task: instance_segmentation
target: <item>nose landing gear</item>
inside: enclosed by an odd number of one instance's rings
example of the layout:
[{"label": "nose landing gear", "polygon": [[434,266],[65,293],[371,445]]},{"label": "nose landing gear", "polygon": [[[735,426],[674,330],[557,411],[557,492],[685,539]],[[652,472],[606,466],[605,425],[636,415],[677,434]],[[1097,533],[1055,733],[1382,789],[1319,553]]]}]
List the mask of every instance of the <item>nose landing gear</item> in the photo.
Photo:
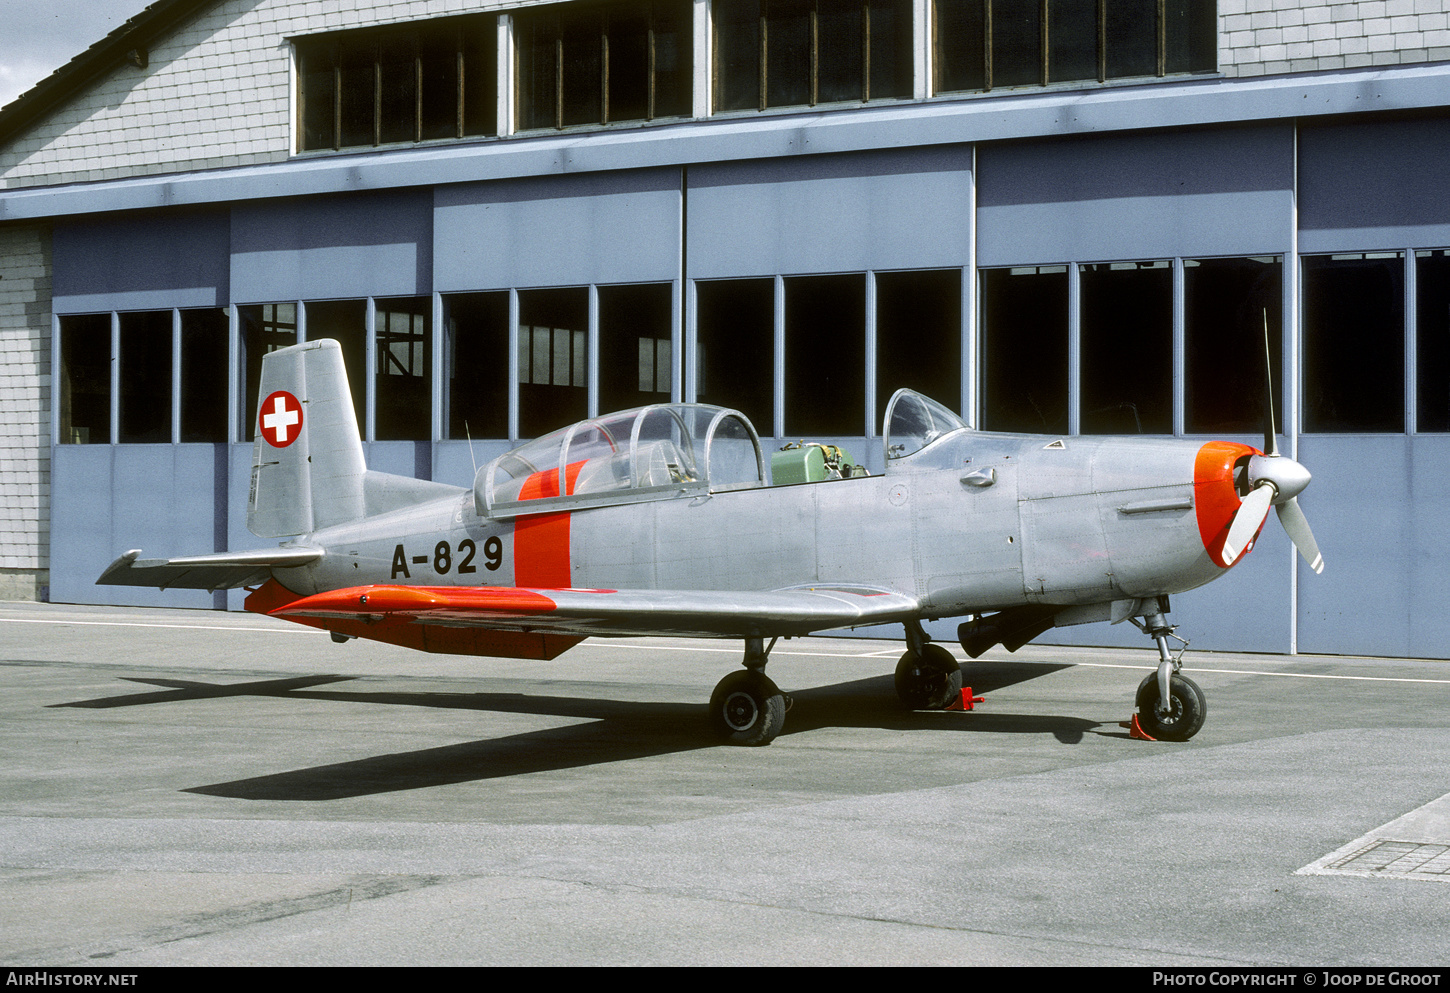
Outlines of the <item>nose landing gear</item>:
[{"label": "nose landing gear", "polygon": [[[1144,616],[1143,621],[1131,617],[1132,623],[1154,639],[1159,649],[1160,661],[1157,670],[1140,683],[1135,697],[1138,724],[1147,735],[1155,739],[1181,742],[1188,741],[1202,728],[1206,715],[1206,701],[1201,688],[1191,679],[1181,674],[1181,657],[1188,644],[1187,640],[1178,637],[1162,612],[1157,611]],[[1169,636],[1181,642],[1182,646],[1174,656],[1167,645]]]}]

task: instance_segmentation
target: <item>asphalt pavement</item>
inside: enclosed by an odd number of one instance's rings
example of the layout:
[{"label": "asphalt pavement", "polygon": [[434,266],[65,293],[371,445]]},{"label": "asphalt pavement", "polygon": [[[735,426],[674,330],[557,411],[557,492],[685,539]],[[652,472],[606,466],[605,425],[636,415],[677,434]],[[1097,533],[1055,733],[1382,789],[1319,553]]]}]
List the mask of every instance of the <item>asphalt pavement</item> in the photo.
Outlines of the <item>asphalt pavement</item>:
[{"label": "asphalt pavement", "polygon": [[902,643],[836,637],[781,641],[767,671],[794,700],[783,734],[766,748],[723,747],[712,738],[704,708],[715,682],[741,664],[737,643],[656,639],[590,640],[549,662],[434,656],[362,641],[338,645],[318,631],[247,614],[0,603],[0,966],[310,965],[1116,965],[1166,967],[1449,966],[1450,949],[1450,665],[1442,661],[1187,652],[1184,666],[1208,697],[1205,728],[1188,744],[1133,740],[1121,726],[1155,652],[1031,646],[965,663],[966,681],[984,701],[971,712],[906,713],[896,701],[891,677]]}]

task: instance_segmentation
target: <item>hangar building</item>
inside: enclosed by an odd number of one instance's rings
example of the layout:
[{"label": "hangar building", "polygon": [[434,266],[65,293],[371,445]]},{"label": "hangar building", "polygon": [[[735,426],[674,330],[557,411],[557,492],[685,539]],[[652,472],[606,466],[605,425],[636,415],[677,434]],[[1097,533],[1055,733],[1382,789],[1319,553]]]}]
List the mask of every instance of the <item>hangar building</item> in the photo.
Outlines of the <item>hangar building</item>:
[{"label": "hangar building", "polygon": [[[1174,618],[1199,648],[1438,657],[1450,637],[1450,110],[1450,7],[1445,0],[404,0],[161,0],[0,111],[0,594],[67,602],[236,607],[239,595],[94,586],[101,569],[127,547],[164,555],[265,546],[244,527],[260,356],[272,347],[327,336],[342,343],[372,466],[466,485],[474,463],[585,415],[671,398],[738,406],[774,445],[803,438],[840,444],[879,472],[881,412],[894,389],[909,385],[956,408],[981,429],[1260,439],[1263,323],[1272,335],[1283,447],[1317,475],[1302,500],[1329,567],[1309,574],[1274,523],[1234,577],[1174,600]],[[1100,625],[1065,633],[1145,646],[1138,634]]]}]

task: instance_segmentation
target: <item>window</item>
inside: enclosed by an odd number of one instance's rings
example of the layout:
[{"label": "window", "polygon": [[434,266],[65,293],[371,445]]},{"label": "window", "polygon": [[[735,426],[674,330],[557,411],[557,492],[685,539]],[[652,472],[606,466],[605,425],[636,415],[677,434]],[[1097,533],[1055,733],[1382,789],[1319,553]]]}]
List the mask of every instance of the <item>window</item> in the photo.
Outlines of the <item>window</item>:
[{"label": "window", "polygon": [[245,419],[238,436],[246,442],[254,439],[258,414],[257,408],[262,358],[265,354],[297,343],[297,305],[293,303],[274,303],[239,307],[240,342],[243,353],[242,360],[245,377],[242,386]]},{"label": "window", "polygon": [[1274,422],[1280,431],[1287,429],[1281,412],[1285,380],[1282,363],[1282,260],[1276,257],[1185,260],[1185,431],[1220,436],[1234,433],[1261,434],[1263,427],[1265,349],[1264,336],[1267,322],[1275,405]]},{"label": "window", "polygon": [[1068,364],[1069,298],[1066,265],[982,270],[981,275],[983,424],[987,430],[1044,433],[1066,433],[1069,428],[1068,403]]},{"label": "window", "polygon": [[785,433],[792,437],[854,436],[864,434],[865,390],[865,276],[856,274],[785,278]]},{"label": "window", "polygon": [[180,310],[181,338],[180,363],[180,415],[179,438],[182,443],[218,443],[227,441],[228,364],[228,315],[224,309]]},{"label": "window", "polygon": [[1173,433],[1172,307],[1173,289],[1172,263],[1166,261],[1093,264],[1080,266],[1081,431],[1085,434]]},{"label": "window", "polygon": [[1216,68],[1217,12],[1215,0],[935,0],[935,93],[1023,86],[1211,71]]},{"label": "window", "polygon": [[519,429],[521,437],[537,437],[586,417],[588,413],[588,289],[576,288],[519,291],[518,296],[519,316],[518,339],[519,397]]},{"label": "window", "polygon": [[111,354],[111,317],[108,313],[60,317],[59,440],[61,444],[106,444],[110,442]]},{"label": "window", "polygon": [[705,281],[696,284],[696,357],[697,397],[700,402],[738,409],[766,436],[774,434],[774,280],[769,278]]},{"label": "window", "polygon": [[376,378],[375,409],[375,437],[379,440],[427,440],[431,434],[432,384],[431,297],[397,299],[378,299],[375,304]]},{"label": "window", "polygon": [[951,408],[956,408],[961,398],[962,285],[961,270],[946,270],[881,273],[876,274],[877,406],[873,422],[881,425],[890,396],[899,388],[911,388]]},{"label": "window", "polygon": [[714,7],[715,39],[714,106],[716,111],[763,110],[767,108],[906,97],[912,95],[912,9],[910,0],[718,0]]},{"label": "window", "polygon": [[672,388],[672,310],[673,286],[666,283],[599,287],[599,408],[601,412],[611,412],[670,400]]},{"label": "window", "polygon": [[1304,395],[1304,430],[1312,432],[1400,432],[1404,430],[1404,258],[1398,252],[1303,257]]},{"label": "window", "polygon": [[689,115],[692,110],[692,7],[686,0],[636,0],[629,2],[578,7],[559,5],[520,11],[514,15],[518,56],[519,120],[521,129],[558,128]]},{"label": "window", "polygon": [[1417,363],[1417,430],[1421,432],[1450,432],[1450,250],[1415,252],[1416,277]]},{"label": "window", "polygon": [[493,16],[475,16],[296,39],[299,91],[299,139],[302,150],[337,149],[497,134],[497,22]]},{"label": "window", "polygon": [[120,314],[119,399],[118,440],[123,443],[170,443],[171,437],[172,360],[173,326],[172,311],[163,311]]},{"label": "window", "polygon": [[340,343],[358,425],[365,430],[366,348],[366,324],[367,302],[363,300],[307,302],[304,308],[306,336],[309,341],[330,337]]},{"label": "window", "polygon": [[506,290],[488,293],[450,295],[444,297],[447,370],[445,374],[445,422],[449,439],[508,438],[508,389],[509,294]]}]

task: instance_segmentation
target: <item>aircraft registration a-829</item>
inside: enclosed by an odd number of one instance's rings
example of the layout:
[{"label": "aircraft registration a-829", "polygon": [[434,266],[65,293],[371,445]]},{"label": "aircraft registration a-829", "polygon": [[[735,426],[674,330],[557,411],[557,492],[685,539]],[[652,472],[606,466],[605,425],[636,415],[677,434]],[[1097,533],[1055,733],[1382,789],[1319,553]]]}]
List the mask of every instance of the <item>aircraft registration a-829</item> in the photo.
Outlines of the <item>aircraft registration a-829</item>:
[{"label": "aircraft registration a-829", "polygon": [[247,586],[246,609],[329,630],[337,642],[363,637],[430,652],[551,660],[586,637],[667,635],[743,640],[745,666],[722,679],[710,700],[710,720],[727,742],[765,745],[781,732],[790,700],[763,672],[776,639],[863,625],[902,624],[908,645],[896,669],[895,688],[908,709],[944,708],[961,698],[962,671],[951,653],[926,635],[921,622],[961,616],[961,646],[974,658],[999,643],[1013,651],[1056,625],[1132,620],[1157,643],[1161,662],[1137,689],[1138,720],[1150,737],[1186,741],[1203,726],[1205,698],[1169,650],[1168,597],[1217,579],[1249,550],[1272,505],[1301,554],[1319,572],[1323,563],[1296,499],[1311,478],[1301,465],[1278,454],[1270,417],[1263,451],[1239,443],[1147,438],[1038,436],[977,432],[940,404],[907,389],[894,394],[885,414],[885,474],[868,475],[837,448],[804,444],[772,454],[769,470],[755,429],[738,411],[701,404],[665,403],[589,419],[521,446],[479,468],[471,489],[367,470],[339,344],[326,338],[277,350],[263,359],[247,526],[260,537],[294,536],[277,548],[160,559],[126,551],[97,580],[102,584],[214,590]]}]

